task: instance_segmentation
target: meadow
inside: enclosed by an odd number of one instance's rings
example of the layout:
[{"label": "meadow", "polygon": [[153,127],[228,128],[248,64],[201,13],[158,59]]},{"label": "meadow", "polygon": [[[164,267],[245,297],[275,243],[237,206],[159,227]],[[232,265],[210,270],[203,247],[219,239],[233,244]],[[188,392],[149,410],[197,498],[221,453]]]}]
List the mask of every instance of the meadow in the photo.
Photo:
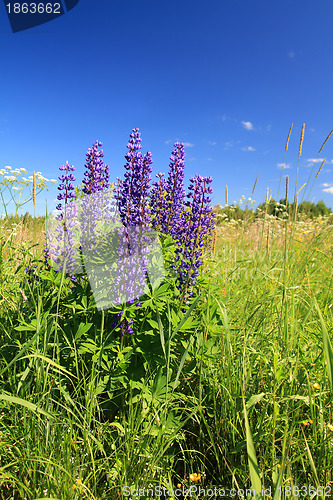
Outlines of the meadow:
[{"label": "meadow", "polygon": [[86,274],[72,280],[64,266],[61,272],[45,265],[44,252],[45,217],[5,218],[0,225],[0,377],[0,499],[71,499],[170,498],[318,498],[331,497],[333,489],[333,361],[332,340],[333,273],[332,221],[330,216],[309,219],[289,213],[283,218],[266,213],[239,222],[231,218],[209,228],[205,236],[200,271],[193,282],[191,296],[186,300],[174,266],[179,248],[171,234],[160,233],[165,269],[164,281],[140,298],[140,305],[128,303],[112,309],[98,310]]}]

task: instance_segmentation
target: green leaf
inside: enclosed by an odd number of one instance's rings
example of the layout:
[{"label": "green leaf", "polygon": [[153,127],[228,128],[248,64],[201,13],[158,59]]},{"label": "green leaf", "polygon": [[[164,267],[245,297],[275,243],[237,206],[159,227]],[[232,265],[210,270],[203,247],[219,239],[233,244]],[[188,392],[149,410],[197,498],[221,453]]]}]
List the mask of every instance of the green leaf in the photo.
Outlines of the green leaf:
[{"label": "green leaf", "polygon": [[53,416],[40,408],[35,404],[20,398],[4,394],[0,394],[0,400],[8,401],[9,402],[13,404],[15,404],[26,407],[32,411],[35,411],[44,415],[50,418],[53,418]]},{"label": "green leaf", "polygon": [[80,324],[77,331],[75,335],[75,340],[77,340],[84,334],[88,331],[93,324],[94,323],[80,323]]},{"label": "green leaf", "polygon": [[252,395],[248,400],[246,404],[246,409],[248,410],[258,402],[265,396],[265,393],[261,393],[257,395]]},{"label": "green leaf", "polygon": [[244,398],[243,400],[244,414],[245,419],[246,437],[247,448],[249,468],[250,473],[251,485],[255,493],[255,498],[260,498],[261,494],[262,488],[258,465],[255,452],[251,429],[249,423],[247,411]]},{"label": "green leaf", "polygon": [[315,300],[316,307],[318,312],[322,328],[322,334],[324,350],[328,377],[331,389],[333,392],[333,351],[332,346],[327,330],[326,326],[319,307],[317,301]]}]

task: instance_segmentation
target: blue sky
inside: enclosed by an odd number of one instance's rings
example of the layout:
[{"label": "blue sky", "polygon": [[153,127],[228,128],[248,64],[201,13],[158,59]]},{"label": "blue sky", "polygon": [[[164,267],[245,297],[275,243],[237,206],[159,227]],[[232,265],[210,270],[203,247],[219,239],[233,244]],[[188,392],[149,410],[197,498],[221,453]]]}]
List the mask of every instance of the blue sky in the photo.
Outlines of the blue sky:
[{"label": "blue sky", "polygon": [[[220,0],[159,2],[154,0],[81,0],[77,6],[60,18],[26,31],[12,33],[3,2],[0,6],[1,95],[0,114],[0,167],[25,168],[28,172],[39,171],[47,178],[57,178],[59,166],[68,161],[76,167],[77,180],[82,181],[86,150],[97,140],[101,141],[112,180],[124,173],[126,146],[132,128],[138,127],[141,131],[143,152],[151,151],[153,156],[153,174],[167,172],[173,143],[179,140],[186,144],[186,181],[197,173],[213,176],[213,203],[225,204],[225,184],[229,190],[229,204],[243,195],[262,203],[268,186],[272,195],[277,196],[285,145],[290,125],[294,124],[286,157],[286,173],[290,176],[291,193],[295,187],[299,139],[303,122],[306,128],[299,167],[298,188],[307,181],[315,158],[325,138],[333,128],[333,4],[331,0]],[[333,209],[333,135],[319,156],[305,198],[316,202],[322,199]],[[36,212],[45,213],[45,197],[50,209],[57,193],[54,187],[39,196]],[[311,192],[310,188],[321,159],[326,158],[326,162]],[[259,180],[253,197],[252,189],[258,173]]]}]

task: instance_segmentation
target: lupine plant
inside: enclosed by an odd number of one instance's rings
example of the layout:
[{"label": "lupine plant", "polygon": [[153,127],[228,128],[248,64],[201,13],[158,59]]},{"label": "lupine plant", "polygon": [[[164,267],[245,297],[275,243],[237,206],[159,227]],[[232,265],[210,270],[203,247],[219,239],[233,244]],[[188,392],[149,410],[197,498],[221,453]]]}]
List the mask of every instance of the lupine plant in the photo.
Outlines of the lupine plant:
[{"label": "lupine plant", "polygon": [[196,283],[196,280],[199,275],[199,270],[203,263],[201,259],[205,242],[205,238],[210,234],[214,227],[214,214],[212,213],[211,198],[206,195],[214,192],[209,184],[213,181],[211,177],[204,177],[197,175],[190,179],[189,193],[187,195],[188,200],[184,203],[188,210],[182,212],[182,219],[180,224],[181,230],[177,232],[176,264],[174,266],[179,279],[178,284],[178,288],[182,293],[182,300],[187,304],[189,300],[189,296],[193,295],[193,289]]},{"label": "lupine plant", "polygon": [[44,256],[51,251],[52,258],[57,267],[57,271],[64,271],[70,274],[72,280],[75,280],[74,272],[75,268],[74,233],[74,228],[76,224],[78,215],[77,206],[74,201],[75,196],[73,183],[76,179],[73,173],[75,167],[67,163],[59,168],[63,173],[58,177],[61,183],[58,187],[59,193],[57,197],[58,201],[63,201],[65,204],[59,203],[56,208],[60,212],[56,217],[57,224],[54,234],[49,228],[46,233],[48,241],[48,246],[45,250]]},{"label": "lupine plant", "polygon": [[[185,155],[184,144],[178,142],[174,144],[174,149],[170,158],[168,178],[165,186],[166,190],[165,195],[165,201],[160,200],[160,203],[163,210],[161,217],[161,232],[165,234],[170,234],[175,237],[182,230],[181,225],[181,221],[184,210],[185,195],[184,182]],[[164,188],[163,183],[159,188]]]},{"label": "lupine plant", "polygon": [[88,195],[100,191],[109,187],[109,166],[104,163],[103,160],[104,155],[103,150],[97,149],[102,146],[102,143],[96,140],[92,147],[93,148],[89,148],[86,154],[86,170],[84,173],[85,178],[83,181],[84,187],[83,192]]},{"label": "lupine plant", "polygon": [[[157,174],[159,181],[150,186],[152,167],[152,156],[149,151],[143,156],[141,152],[141,138],[139,129],[132,129],[127,147],[124,179],[118,178],[114,191],[117,206],[124,228],[118,228],[118,258],[117,262],[118,274],[114,282],[116,302],[135,303],[144,292],[146,280],[148,244],[149,238],[147,231],[155,228],[165,235],[170,234],[176,245],[176,263],[172,266],[177,276],[179,291],[182,295],[181,303],[188,304],[194,288],[202,262],[202,250],[204,239],[214,227],[214,219],[208,195],[213,191],[209,185],[212,181],[211,177],[192,176],[187,202],[184,186],[185,151],[183,143],[176,142],[171,156],[167,181],[162,173]],[[87,158],[83,192],[86,195],[83,200],[80,218],[81,230],[81,248],[95,249],[95,234],[99,212],[97,198],[92,207],[88,208],[92,202],[90,196],[103,192],[109,188],[109,167],[103,163],[103,152],[98,149],[103,144],[97,140],[86,154]],[[73,184],[74,176],[67,172],[58,178],[62,183],[58,189],[63,192],[57,196],[59,200],[65,200],[65,206],[58,204],[57,209],[62,211],[57,220],[62,222],[57,229],[59,242],[66,233],[66,250],[67,269],[73,273],[74,266],[73,235],[72,227],[77,219],[77,206],[69,202],[75,197]],[[51,250],[59,255],[59,244]],[[62,166],[61,170],[65,169],[69,170],[75,167]],[[61,260],[58,256],[58,265]]]}]

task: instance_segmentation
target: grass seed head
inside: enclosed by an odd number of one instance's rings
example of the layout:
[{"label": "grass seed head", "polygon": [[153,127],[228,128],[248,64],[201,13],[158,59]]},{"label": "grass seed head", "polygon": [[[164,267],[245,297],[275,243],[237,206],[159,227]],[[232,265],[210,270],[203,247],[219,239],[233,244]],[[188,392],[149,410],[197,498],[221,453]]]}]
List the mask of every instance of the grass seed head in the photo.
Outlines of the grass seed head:
[{"label": "grass seed head", "polygon": [[316,180],[326,160],[326,159],[325,157],[322,163],[321,162],[320,168],[319,168],[317,173],[315,177],[315,181]]},{"label": "grass seed head", "polygon": [[298,158],[300,158],[302,152],[302,148],[304,137],[305,124],[303,124],[301,132],[300,142],[299,149]]},{"label": "grass seed head", "polygon": [[318,154],[320,154],[324,147],[326,143],[329,139],[333,132],[333,128],[326,138],[321,147]]},{"label": "grass seed head", "polygon": [[292,123],[290,128],[286,143],[285,150],[286,152],[288,149],[289,141],[291,133],[293,127],[293,123]]}]

